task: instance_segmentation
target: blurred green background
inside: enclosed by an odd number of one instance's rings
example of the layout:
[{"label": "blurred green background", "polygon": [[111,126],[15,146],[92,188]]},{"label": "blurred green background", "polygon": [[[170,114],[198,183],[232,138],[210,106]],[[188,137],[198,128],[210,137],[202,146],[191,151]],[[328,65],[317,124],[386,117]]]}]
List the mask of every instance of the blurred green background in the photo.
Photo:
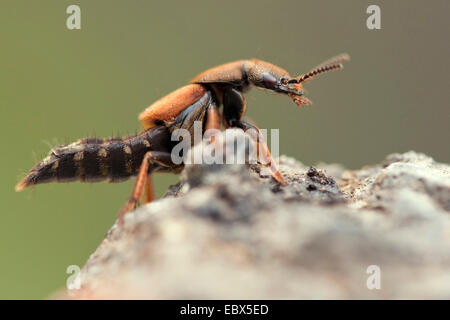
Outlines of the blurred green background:
[{"label": "blurred green background", "polygon": [[[137,114],[157,99],[185,84],[198,73],[212,66],[239,59],[256,57],[280,65],[294,74],[302,73],[335,54],[347,51],[353,58],[344,71],[327,74],[307,84],[308,95],[315,105],[300,110],[287,98],[254,89],[247,94],[248,116],[263,128],[280,128],[280,153],[296,157],[307,165],[320,161],[341,163],[350,168],[378,162],[390,153],[414,150],[424,152],[443,162],[450,162],[449,134],[450,42],[448,42],[450,1],[375,1],[170,1],[52,0],[30,1],[2,0],[0,6],[0,93],[2,154],[1,160],[0,287],[0,298],[44,298],[65,285],[67,265],[83,265],[115,220],[118,210],[130,194],[133,181],[116,184],[48,184],[20,193],[14,193],[14,186],[22,176],[56,144],[67,143],[85,136],[101,137],[130,134],[139,129]],[[66,9],[71,3],[81,6],[82,29],[70,31],[66,27]],[[368,30],[366,9],[369,4],[380,4],[382,30]],[[159,175],[155,177],[158,195],[163,194],[168,186],[177,181],[177,176]]]}]

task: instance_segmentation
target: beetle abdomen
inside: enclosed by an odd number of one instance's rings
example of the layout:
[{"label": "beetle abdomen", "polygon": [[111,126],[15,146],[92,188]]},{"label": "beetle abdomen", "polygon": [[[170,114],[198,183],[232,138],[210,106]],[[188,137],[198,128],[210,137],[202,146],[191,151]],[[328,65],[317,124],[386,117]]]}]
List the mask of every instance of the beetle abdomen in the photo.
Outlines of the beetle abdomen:
[{"label": "beetle abdomen", "polygon": [[76,181],[91,182],[107,180],[111,182],[116,182],[124,180],[137,174],[145,153],[151,150],[155,150],[166,151],[167,147],[165,141],[170,141],[170,137],[167,127],[160,126],[145,131],[138,135],[122,138],[111,138],[105,139],[89,138],[81,139],[74,143],[53,148],[47,157],[33,167],[26,177],[15,187],[18,192],[31,185],[55,181],[59,182]]}]

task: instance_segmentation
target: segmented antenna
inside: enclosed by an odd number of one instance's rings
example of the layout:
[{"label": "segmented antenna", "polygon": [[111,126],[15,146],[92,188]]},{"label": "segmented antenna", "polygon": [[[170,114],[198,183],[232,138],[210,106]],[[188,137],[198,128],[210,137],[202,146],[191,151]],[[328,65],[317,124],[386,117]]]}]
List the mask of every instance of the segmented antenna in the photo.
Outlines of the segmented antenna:
[{"label": "segmented antenna", "polygon": [[344,53],[331,58],[315,67],[314,69],[328,65],[341,64],[350,60],[350,56],[348,54]]},{"label": "segmented antenna", "polygon": [[326,61],[317,66],[307,73],[296,78],[289,80],[289,83],[301,83],[310,80],[314,77],[318,75],[329,71],[338,70],[343,68],[343,63],[350,60],[349,54],[341,54]]},{"label": "segmented antenna", "polygon": [[328,65],[316,68],[306,74],[302,75],[294,80],[297,83],[301,83],[311,79],[316,76],[322,73],[343,68],[343,64],[336,64],[332,65]]}]

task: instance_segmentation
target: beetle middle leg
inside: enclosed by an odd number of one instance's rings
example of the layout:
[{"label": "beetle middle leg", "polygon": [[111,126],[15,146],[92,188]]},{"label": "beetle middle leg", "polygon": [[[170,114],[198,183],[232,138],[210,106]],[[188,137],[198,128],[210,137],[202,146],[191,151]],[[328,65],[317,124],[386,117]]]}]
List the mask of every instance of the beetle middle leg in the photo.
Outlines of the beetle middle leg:
[{"label": "beetle middle leg", "polygon": [[219,130],[221,125],[221,117],[218,108],[216,104],[211,104],[207,110],[207,116],[206,121],[205,130],[214,129],[215,129]]}]

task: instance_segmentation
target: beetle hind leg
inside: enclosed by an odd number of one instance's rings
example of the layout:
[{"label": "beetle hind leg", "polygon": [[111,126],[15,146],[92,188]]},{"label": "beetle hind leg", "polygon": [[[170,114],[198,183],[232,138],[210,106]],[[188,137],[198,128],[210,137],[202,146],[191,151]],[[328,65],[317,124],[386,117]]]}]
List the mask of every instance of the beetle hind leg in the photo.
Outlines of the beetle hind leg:
[{"label": "beetle hind leg", "polygon": [[118,222],[119,226],[123,226],[124,218],[125,214],[136,207],[144,189],[146,187],[147,195],[146,201],[148,202],[152,201],[153,197],[153,189],[151,181],[151,171],[159,167],[174,169],[179,166],[171,162],[171,154],[167,152],[149,151],[144,155],[136,180],[133,190],[129,199],[121,209],[118,216]]},{"label": "beetle hind leg", "polygon": [[154,191],[152,178],[151,174],[149,174],[147,175],[146,184],[146,203],[152,202],[154,199]]}]

